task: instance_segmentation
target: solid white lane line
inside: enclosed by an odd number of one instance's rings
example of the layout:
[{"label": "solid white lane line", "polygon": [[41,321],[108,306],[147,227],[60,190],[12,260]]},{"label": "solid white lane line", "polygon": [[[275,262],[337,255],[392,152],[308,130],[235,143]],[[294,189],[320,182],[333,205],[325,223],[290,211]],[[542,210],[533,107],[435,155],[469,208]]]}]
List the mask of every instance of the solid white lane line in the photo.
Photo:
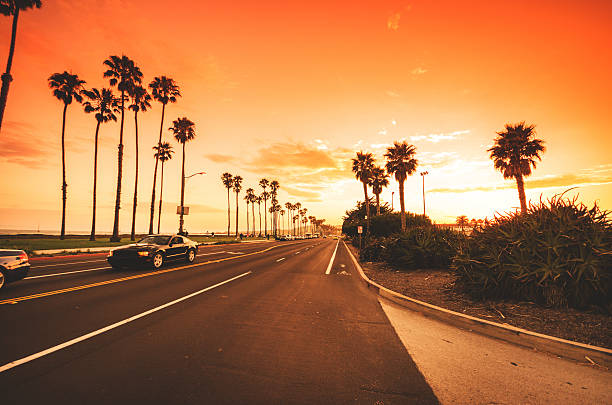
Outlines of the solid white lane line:
[{"label": "solid white lane line", "polygon": [[106,259],[97,259],[95,260],[84,261],[76,262],[69,262],[56,264],[44,265],[31,265],[31,269],[35,269],[47,267],[68,266],[66,265],[79,264],[90,263],[102,261],[106,261]]},{"label": "solid white lane line", "polygon": [[235,280],[252,273],[249,271],[239,275],[180,298],[131,317],[97,330],[42,351],[6,364],[0,367],[0,373],[23,364],[27,363],[42,357],[98,335],[156,312],[193,297]]},{"label": "solid white lane line", "polygon": [[285,257],[282,258],[278,259],[277,258],[276,262],[281,262],[279,261],[285,260]]},{"label": "solid white lane line", "polygon": [[331,270],[336,254],[339,243],[339,239],[338,241],[335,248],[333,253],[326,271],[325,274],[328,275],[330,274]]},{"label": "solid white lane line", "polygon": [[52,277],[70,274],[86,272],[103,270],[106,269],[112,269],[110,268],[112,267],[108,266],[106,267],[98,268],[81,270],[75,271],[66,272],[50,274],[45,275],[33,276],[25,277],[24,280],[29,279]]}]

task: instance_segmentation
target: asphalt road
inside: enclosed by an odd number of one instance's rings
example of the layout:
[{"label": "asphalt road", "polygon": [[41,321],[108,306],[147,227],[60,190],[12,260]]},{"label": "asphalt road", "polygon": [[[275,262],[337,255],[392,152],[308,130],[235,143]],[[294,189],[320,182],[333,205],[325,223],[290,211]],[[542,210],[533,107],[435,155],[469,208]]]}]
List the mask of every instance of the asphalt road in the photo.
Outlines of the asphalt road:
[{"label": "asphalt road", "polygon": [[357,403],[371,404],[438,403],[436,398],[398,337],[376,298],[361,283],[343,244],[331,238],[289,242],[269,242],[201,247],[195,264],[175,263],[155,272],[149,269],[111,270],[101,256],[51,259],[34,263],[28,279],[7,285],[0,293],[0,399],[1,403],[94,404],[125,403],[332,404]]}]

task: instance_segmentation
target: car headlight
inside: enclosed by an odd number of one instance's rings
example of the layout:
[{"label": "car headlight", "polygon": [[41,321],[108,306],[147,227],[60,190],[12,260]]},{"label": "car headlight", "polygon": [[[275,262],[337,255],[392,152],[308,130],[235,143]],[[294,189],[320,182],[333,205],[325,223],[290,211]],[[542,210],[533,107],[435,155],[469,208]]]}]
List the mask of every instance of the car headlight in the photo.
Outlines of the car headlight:
[{"label": "car headlight", "polygon": [[113,255],[113,250],[110,250],[108,253],[108,257],[112,257]]},{"label": "car headlight", "polygon": [[149,254],[149,252],[147,251],[139,251],[138,254],[140,256],[148,256]]}]

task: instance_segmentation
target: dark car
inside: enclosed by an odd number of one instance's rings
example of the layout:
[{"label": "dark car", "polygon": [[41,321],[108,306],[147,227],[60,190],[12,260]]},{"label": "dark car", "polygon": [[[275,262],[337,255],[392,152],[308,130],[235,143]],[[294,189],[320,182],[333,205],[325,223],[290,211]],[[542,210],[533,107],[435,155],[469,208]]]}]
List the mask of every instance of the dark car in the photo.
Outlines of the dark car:
[{"label": "dark car", "polygon": [[0,289],[6,283],[20,280],[26,277],[30,269],[30,266],[27,254],[22,250],[14,250],[0,249]]},{"label": "dark car", "polygon": [[166,261],[175,260],[184,260],[191,264],[195,260],[198,248],[198,244],[184,236],[178,235],[149,235],[136,243],[116,248],[111,250],[107,258],[110,265],[114,268],[120,268],[125,266],[144,265],[149,265],[156,269],[160,268]]}]

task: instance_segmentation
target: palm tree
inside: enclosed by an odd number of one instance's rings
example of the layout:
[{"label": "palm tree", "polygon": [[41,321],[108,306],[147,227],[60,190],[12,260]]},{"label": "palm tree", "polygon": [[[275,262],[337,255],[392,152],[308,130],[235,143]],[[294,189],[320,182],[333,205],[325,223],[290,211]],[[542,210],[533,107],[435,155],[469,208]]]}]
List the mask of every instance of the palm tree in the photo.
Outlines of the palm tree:
[{"label": "palm tree", "polygon": [[526,125],[524,121],[517,124],[505,124],[505,130],[501,132],[497,132],[493,147],[487,150],[490,154],[490,158],[493,159],[495,168],[502,172],[504,179],[515,178],[517,186],[521,208],[521,212],[525,213],[527,209],[523,177],[531,175],[532,167],[536,169],[536,158],[541,161],[540,153],[545,151],[544,141],[540,139],[535,138],[535,125]]},{"label": "palm tree", "polygon": [[[155,77],[149,85],[153,98],[162,104],[162,111],[160,128],[158,146],[162,144],[162,136],[164,121],[165,107],[169,102],[173,103],[177,101],[177,97],[181,96],[179,88],[174,80],[165,76]],[[150,212],[149,234],[153,233],[154,210],[156,187],[156,183],[157,171],[159,159],[156,158],[154,173],[153,185]]]},{"label": "palm tree", "polygon": [[401,212],[400,213],[402,231],[406,230],[405,206],[404,197],[404,183],[408,175],[411,175],[415,172],[418,165],[418,161],[414,157],[417,148],[413,145],[408,145],[405,141],[401,143],[395,141],[393,146],[388,148],[384,156],[387,158],[386,169],[390,175],[394,174],[399,184],[399,195]]},{"label": "palm tree", "polygon": [[262,178],[259,183],[260,187],[262,187],[263,191],[261,195],[263,199],[264,203],[264,226],[265,232],[264,234],[267,238],[267,200],[269,197],[269,193],[266,192],[266,188],[269,186],[269,182],[266,178]]},{"label": "palm tree", "polygon": [[372,186],[372,190],[376,197],[376,201],[377,209],[376,214],[380,216],[380,195],[384,187],[388,186],[389,183],[388,179],[388,175],[385,170],[377,166],[372,169],[370,182],[370,186]]},{"label": "palm tree", "polygon": [[251,214],[252,222],[252,229],[253,235],[255,235],[256,229],[254,210],[254,206],[257,201],[257,197],[255,194],[253,189],[251,189],[250,198],[251,207],[251,211],[252,215]]},{"label": "palm tree", "polygon": [[187,142],[194,139],[196,135],[195,130],[195,123],[185,117],[179,118],[173,121],[173,126],[168,129],[173,132],[174,137],[182,146],[182,164],[181,187],[181,208],[179,224],[179,234],[184,234],[183,228],[184,220],[183,221],[184,213],[184,198],[185,176],[185,146]]},{"label": "palm tree", "polygon": [[66,208],[67,190],[65,160],[65,133],[66,113],[68,105],[71,104],[73,99],[80,103],[83,100],[81,95],[85,81],[79,79],[77,75],[65,71],[62,73],[55,73],[50,76],[48,80],[50,89],[53,89],[53,94],[56,98],[64,103],[62,118],[62,133],[61,137],[62,155],[62,218],[60,239],[65,239],[65,224]]},{"label": "palm tree", "polygon": [[370,225],[370,216],[369,205],[370,205],[367,192],[367,187],[370,182],[371,174],[374,164],[374,160],[372,154],[370,153],[357,152],[357,157],[352,159],[353,164],[352,169],[356,176],[357,180],[361,181],[363,185],[364,195],[364,200],[366,207],[366,233],[370,232],[369,231]]},{"label": "palm tree", "polygon": [[299,215],[294,215],[292,218],[293,228],[293,232],[294,236],[298,236],[297,235],[295,227],[296,222],[299,218]]},{"label": "palm tree", "polygon": [[120,108],[121,114],[119,143],[118,148],[118,163],[116,196],[114,222],[113,227],[113,233],[110,239],[112,241],[120,241],[119,232],[119,214],[121,198],[122,167],[123,159],[123,137],[125,105],[125,93],[137,84],[141,84],[142,78],[142,73],[132,60],[123,54],[121,57],[114,55],[102,63],[108,68],[104,73],[103,77],[108,78],[111,86],[116,86],[121,93],[121,103]]},{"label": "palm tree", "polygon": [[164,171],[164,163],[172,158],[174,151],[171,145],[167,142],[164,142],[153,147],[155,151],[155,158],[161,162],[161,168],[160,191],[159,207],[157,233],[160,234],[160,228],[162,208],[163,187]]},{"label": "palm tree", "polygon": [[12,81],[11,70],[15,46],[18,20],[20,11],[35,7],[40,8],[42,4],[41,0],[2,0],[0,3],[0,14],[7,16],[13,16],[10,45],[6,69],[5,73],[1,75],[2,84],[0,92],[0,130],[2,124],[4,112],[7,100],[10,83]]},{"label": "palm tree", "polygon": [[96,215],[96,201],[97,179],[98,142],[98,137],[100,125],[109,121],[117,121],[116,112],[118,112],[118,101],[111,89],[103,88],[100,90],[93,88],[90,90],[84,90],[83,93],[89,100],[84,102],[84,109],[86,113],[90,113],[95,112],[96,125],[94,151],[94,165],[93,188],[93,203],[92,224],[90,236],[91,241],[95,241]]},{"label": "palm tree", "polygon": [[240,176],[234,176],[233,181],[233,190],[236,194],[236,231],[235,236],[238,237],[239,223],[239,203],[238,205],[239,197],[239,192],[241,191],[242,187],[242,182],[243,178]]},{"label": "palm tree", "polygon": [[[298,213],[298,214],[296,214],[299,220],[299,212],[299,211],[301,208],[301,204],[302,203],[298,202],[292,207],[294,208],[294,212],[297,211]],[[298,228],[296,234],[297,235],[299,235],[299,222],[297,222]],[[294,227],[295,229],[295,226]]]},{"label": "palm tree", "polygon": [[259,235],[261,238],[262,233],[261,232],[261,203],[263,200],[262,196],[261,195],[256,197],[256,202],[258,203],[259,219]]},{"label": "palm tree", "polygon": [[464,227],[468,225],[469,222],[467,216],[463,215],[456,217],[456,224],[461,227],[461,231],[464,232]]},{"label": "palm tree", "polygon": [[130,89],[129,94],[132,100],[132,104],[128,108],[134,112],[135,130],[135,177],[132,220],[131,235],[131,240],[135,241],[135,227],[137,203],[138,177],[138,160],[139,156],[138,151],[138,112],[144,112],[151,107],[150,100],[151,102],[151,96],[143,86],[135,85]]},{"label": "palm tree", "polygon": [[291,233],[291,229],[290,222],[289,222],[291,217],[292,211],[292,205],[290,202],[286,202],[285,205],[286,210],[287,208],[288,220],[288,225],[287,232],[288,234]]},{"label": "palm tree", "polygon": [[[275,180],[274,180],[270,182],[271,193],[270,191],[270,193],[271,197],[274,202],[274,206],[278,204],[277,198],[278,190],[280,187],[279,182]],[[277,237],[276,226],[276,210],[275,208],[273,219],[273,235]]]},{"label": "palm tree", "polygon": [[226,172],[222,174],[221,179],[223,184],[227,190],[228,211],[228,215],[227,234],[229,237],[230,229],[230,190],[233,186],[234,182],[233,181],[233,177],[230,173]]},{"label": "palm tree", "polygon": [[285,209],[281,209],[280,211],[281,219],[281,235],[284,235],[284,217],[286,212]]},{"label": "palm tree", "polygon": [[[249,233],[249,204],[253,202],[252,200],[254,195],[254,191],[252,188],[248,188],[244,197],[244,199],[246,202],[247,206],[246,210],[247,232],[247,236]],[[254,230],[253,228],[253,232],[254,234]]]}]

